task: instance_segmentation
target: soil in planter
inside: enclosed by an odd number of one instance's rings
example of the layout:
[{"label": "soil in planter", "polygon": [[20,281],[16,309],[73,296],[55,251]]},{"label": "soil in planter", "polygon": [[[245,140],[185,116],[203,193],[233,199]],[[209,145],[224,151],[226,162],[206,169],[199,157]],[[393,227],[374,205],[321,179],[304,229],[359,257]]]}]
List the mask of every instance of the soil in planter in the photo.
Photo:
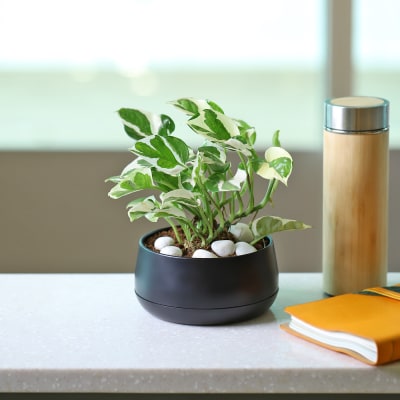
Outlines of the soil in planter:
[{"label": "soil in planter", "polygon": [[[167,228],[164,230],[159,231],[152,235],[148,237],[144,244],[146,247],[155,252],[159,252],[154,246],[155,240],[159,237],[163,237],[168,236],[173,238],[175,242],[177,247],[181,248],[183,254],[182,257],[186,257],[191,258],[195,250],[202,248],[211,251],[211,246],[206,247],[202,247],[200,240],[196,240],[192,242],[188,242],[185,237],[183,231],[178,227],[177,229],[181,239],[182,244],[179,243],[176,237],[175,233],[172,228]],[[216,240],[231,240],[236,243],[235,237],[231,233],[227,231],[223,231],[220,235]],[[261,240],[255,244],[254,243],[254,247],[259,250],[264,247],[264,242],[265,241]],[[236,255],[232,255],[233,257]]]}]

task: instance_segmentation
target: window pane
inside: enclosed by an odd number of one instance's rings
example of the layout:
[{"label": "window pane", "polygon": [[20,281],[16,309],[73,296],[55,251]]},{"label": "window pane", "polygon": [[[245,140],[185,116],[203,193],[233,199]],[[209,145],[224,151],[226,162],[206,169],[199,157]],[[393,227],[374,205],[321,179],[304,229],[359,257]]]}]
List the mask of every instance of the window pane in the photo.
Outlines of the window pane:
[{"label": "window pane", "polygon": [[0,110],[0,149],[124,149],[131,144],[124,136],[115,111],[120,107],[135,107],[169,114],[179,123],[185,119],[166,102],[186,96],[212,99],[223,107],[228,115],[243,119],[255,126],[262,146],[268,145],[273,132],[280,128],[282,142],[286,147],[311,148],[320,145],[322,90],[322,2],[317,0],[283,0],[278,2],[261,0],[206,0],[189,7],[186,0],[71,0],[65,1],[37,0],[0,0]]},{"label": "window pane", "polygon": [[385,98],[390,101],[390,147],[400,147],[400,51],[400,27],[398,20],[400,13],[400,2],[396,0],[356,0],[354,6],[354,39],[355,93],[359,95],[371,95]]}]

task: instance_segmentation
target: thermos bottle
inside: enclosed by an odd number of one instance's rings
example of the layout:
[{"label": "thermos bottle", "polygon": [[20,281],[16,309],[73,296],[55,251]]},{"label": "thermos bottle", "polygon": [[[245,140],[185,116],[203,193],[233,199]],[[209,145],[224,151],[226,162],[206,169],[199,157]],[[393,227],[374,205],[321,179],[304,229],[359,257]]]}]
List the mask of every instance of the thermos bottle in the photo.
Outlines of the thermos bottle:
[{"label": "thermos bottle", "polygon": [[388,197],[388,171],[389,103],[386,99],[372,97],[345,97],[326,100],[325,105],[325,112],[323,156],[323,246],[322,253],[323,287],[326,294],[333,295],[359,291],[371,287],[385,285],[387,273]]}]

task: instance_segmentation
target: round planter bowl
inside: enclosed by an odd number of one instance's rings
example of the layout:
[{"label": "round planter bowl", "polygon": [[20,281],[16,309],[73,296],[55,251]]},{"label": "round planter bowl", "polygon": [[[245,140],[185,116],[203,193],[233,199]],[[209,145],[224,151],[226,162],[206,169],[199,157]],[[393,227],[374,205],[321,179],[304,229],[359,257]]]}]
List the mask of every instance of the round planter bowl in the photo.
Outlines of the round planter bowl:
[{"label": "round planter bowl", "polygon": [[140,239],[135,274],[135,292],[142,306],[149,312],[160,319],[176,323],[192,325],[215,325],[232,323],[250,319],[258,316],[267,311],[274,301],[278,292],[278,271],[274,245],[271,237],[265,237],[265,247],[259,251],[245,255],[222,258],[214,258],[208,259],[176,257],[160,254],[149,250],[144,244],[147,238],[152,235],[155,231],[144,236]]}]

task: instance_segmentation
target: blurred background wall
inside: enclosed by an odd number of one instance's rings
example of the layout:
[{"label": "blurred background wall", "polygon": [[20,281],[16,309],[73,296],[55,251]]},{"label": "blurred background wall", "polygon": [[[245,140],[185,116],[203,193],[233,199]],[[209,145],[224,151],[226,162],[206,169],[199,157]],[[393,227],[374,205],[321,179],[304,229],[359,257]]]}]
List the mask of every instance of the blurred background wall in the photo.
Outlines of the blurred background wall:
[{"label": "blurred background wall", "polygon": [[[325,98],[349,95],[369,95],[387,98],[391,102],[389,270],[400,270],[399,222],[400,106],[400,55],[400,27],[396,19],[400,12],[400,2],[393,0],[246,0],[205,0],[193,11],[188,12],[184,0],[112,0],[98,1],[0,0],[0,242],[0,272],[133,272],[138,237],[156,226],[145,221],[131,224],[126,215],[124,198],[116,202],[106,197],[111,184],[104,183],[105,178],[118,173],[131,158],[127,150],[131,143],[123,132],[115,110],[121,107],[131,107],[169,114],[181,125],[185,118],[166,103],[170,100],[188,96],[211,99],[220,104],[228,115],[244,119],[257,128],[260,155],[270,143],[272,133],[280,128],[282,144],[294,155],[295,169],[287,188],[281,186],[275,196],[275,206],[270,213],[306,221],[314,227],[310,231],[275,234],[280,270],[285,271],[321,271],[322,145],[323,103]],[[189,130],[179,129],[178,135],[196,146],[201,142],[188,135]]]}]

